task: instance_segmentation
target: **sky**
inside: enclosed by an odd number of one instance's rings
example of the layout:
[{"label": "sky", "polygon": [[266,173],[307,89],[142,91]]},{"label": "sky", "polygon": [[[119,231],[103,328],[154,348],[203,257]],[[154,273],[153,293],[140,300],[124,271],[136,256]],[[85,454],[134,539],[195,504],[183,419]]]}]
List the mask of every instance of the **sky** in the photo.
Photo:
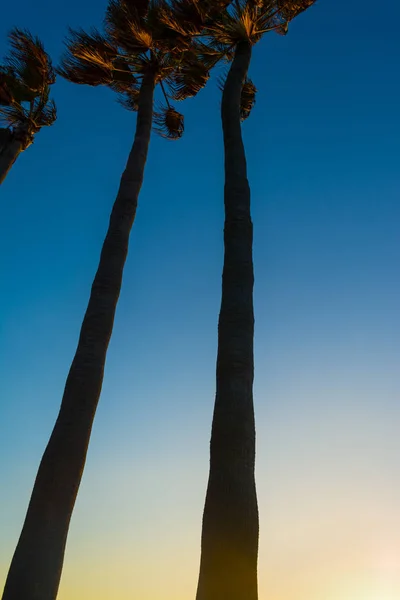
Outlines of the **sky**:
[{"label": "sky", "polygon": [[[400,596],[400,370],[400,253],[399,102],[400,98],[398,25],[400,8],[393,3],[388,14],[379,12],[375,2],[321,0],[292,24],[287,38],[268,33],[255,49],[250,74],[258,89],[257,104],[243,128],[252,194],[255,276],[255,404],[257,428],[257,482],[260,517],[259,600],[398,600]],[[205,90],[178,107],[185,113],[185,136],[177,143],[153,135],[106,367],[103,389],[93,430],[86,466],[71,524],[58,600],[184,600],[195,597],[200,554],[201,519],[208,475],[208,449],[215,388],[215,364],[223,250],[223,164],[219,90],[214,76]],[[56,418],[111,208],[134,134],[135,116],[120,107],[109,90],[74,85],[59,79],[53,89],[59,115],[56,125],[39,133],[34,144],[20,157],[0,190],[0,476],[0,591],[18,538],[38,465]],[[106,0],[53,4],[48,0],[22,1],[4,5],[0,25],[0,56],[6,51],[6,34],[15,24],[40,36],[55,62],[60,58],[67,26],[88,28],[101,23]]]}]

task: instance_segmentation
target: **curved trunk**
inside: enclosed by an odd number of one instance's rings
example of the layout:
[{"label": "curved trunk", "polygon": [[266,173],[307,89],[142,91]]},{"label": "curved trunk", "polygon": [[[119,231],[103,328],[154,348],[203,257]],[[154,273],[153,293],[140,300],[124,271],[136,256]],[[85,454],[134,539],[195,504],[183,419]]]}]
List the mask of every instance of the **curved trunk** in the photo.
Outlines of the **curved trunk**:
[{"label": "curved trunk", "polygon": [[152,126],[153,100],[155,77],[153,73],[148,73],[144,78],[140,94],[135,138],[112,211],[109,226],[103,246],[98,269],[93,282],[88,306],[83,320],[77,349],[67,379],[59,415],[40,464],[22,531],[14,554],[3,594],[3,600],[54,600],[57,596],[70,520],[82,475],[93,422],[101,390],[107,349],[112,331],[115,312],[121,286],[124,264],[127,256],[129,236],[136,212],[138,195],[142,184]]},{"label": "curved trunk", "polygon": [[7,137],[9,139],[4,139],[2,144],[0,148],[0,185],[3,183],[17,158],[24,148],[24,141],[19,137],[15,137],[11,132]]},{"label": "curved trunk", "polygon": [[210,448],[210,471],[203,518],[200,573],[196,600],[257,600],[258,513],[254,472],[255,464],[255,427],[252,390],[254,369],[253,360],[254,317],[253,304],[252,222],[250,212],[250,193],[240,119],[240,102],[242,86],[247,73],[251,57],[251,46],[243,41],[238,46],[224,88],[222,100],[222,118],[225,154],[225,191],[224,263],[222,279],[222,297],[218,329],[218,349],[216,379],[216,394]]}]

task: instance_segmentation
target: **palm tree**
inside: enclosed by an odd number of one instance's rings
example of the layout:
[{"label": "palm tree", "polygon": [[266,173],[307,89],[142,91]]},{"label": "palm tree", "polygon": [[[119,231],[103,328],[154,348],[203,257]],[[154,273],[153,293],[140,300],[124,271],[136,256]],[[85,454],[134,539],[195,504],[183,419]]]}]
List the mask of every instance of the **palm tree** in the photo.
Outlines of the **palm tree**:
[{"label": "palm tree", "polygon": [[56,108],[54,102],[49,99],[50,87],[55,82],[55,75],[50,58],[39,39],[34,37],[27,31],[14,28],[9,35],[11,49],[0,68],[0,134],[0,184],[4,181],[9,171],[21,152],[27,149],[33,142],[35,134],[43,127],[52,125],[56,118]]},{"label": "palm tree", "polygon": [[208,39],[208,50],[203,46],[202,51],[214,60],[219,57],[233,60],[224,83],[221,110],[225,159],[225,184],[224,195],[225,215],[224,238],[224,260],[222,282],[222,296],[218,329],[218,350],[216,370],[216,394],[210,446],[210,470],[202,526],[201,559],[197,595],[197,600],[257,600],[257,568],[259,524],[255,478],[255,421],[253,403],[253,377],[254,369],[253,346],[254,331],[253,288],[254,281],[252,251],[253,230],[250,209],[250,189],[247,177],[246,159],[241,130],[241,121],[248,117],[255,100],[255,86],[247,77],[253,46],[267,32],[272,30],[286,35],[289,21],[313,4],[315,0],[237,0],[202,31]]},{"label": "palm tree", "polygon": [[[191,46],[191,28],[177,30],[168,22],[172,17],[168,5],[160,0],[110,0],[106,13],[104,33],[71,31],[59,73],[71,81],[81,84],[106,85],[117,92],[124,106],[138,112],[134,140],[111,213],[109,225],[82,325],[78,345],[67,379],[59,413],[54,428],[40,464],[22,531],[14,554],[4,590],[3,600],[55,600],[59,584],[69,525],[84,467],[93,422],[101,390],[107,349],[112,332],[115,312],[120,292],[130,233],[134,220],[145,167],[152,125],[165,137],[176,140],[183,134],[183,117],[170,103],[170,98],[180,100],[195,95],[205,84],[209,76],[207,68],[201,64]],[[166,104],[153,114],[154,93],[157,83],[161,86]]]}]

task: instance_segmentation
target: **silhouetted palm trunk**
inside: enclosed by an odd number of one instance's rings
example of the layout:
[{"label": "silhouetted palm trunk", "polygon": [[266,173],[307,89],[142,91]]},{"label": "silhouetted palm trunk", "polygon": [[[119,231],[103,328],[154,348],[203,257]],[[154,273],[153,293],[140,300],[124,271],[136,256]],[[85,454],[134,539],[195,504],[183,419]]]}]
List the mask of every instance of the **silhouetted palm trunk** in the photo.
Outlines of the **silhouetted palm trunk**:
[{"label": "silhouetted palm trunk", "polygon": [[201,560],[197,600],[257,600],[258,512],[254,473],[255,463],[255,427],[252,390],[253,382],[253,347],[254,325],[253,302],[252,224],[250,212],[250,194],[240,120],[240,104],[241,92],[251,58],[251,46],[244,42],[237,45],[236,53],[225,84],[222,99],[222,117],[225,153],[225,216],[224,239],[225,250],[222,283],[222,297],[218,330],[218,348],[216,382],[216,395],[210,447],[210,471],[203,519]]},{"label": "silhouetted palm trunk", "polygon": [[140,92],[135,138],[112,211],[108,230],[103,246],[98,269],[93,282],[89,301],[82,325],[77,349],[68,376],[59,414],[39,468],[22,531],[11,565],[4,591],[3,600],[55,600],[58,591],[69,524],[83,471],[93,422],[101,390],[107,349],[112,331],[115,312],[121,286],[124,264],[127,256],[129,236],[136,212],[138,196],[142,183],[152,125],[155,76],[150,72],[145,75]]},{"label": "silhouetted palm trunk", "polygon": [[2,130],[2,139],[0,145],[0,185],[2,184],[17,158],[24,148],[24,142],[23,138],[12,134],[9,130]]}]

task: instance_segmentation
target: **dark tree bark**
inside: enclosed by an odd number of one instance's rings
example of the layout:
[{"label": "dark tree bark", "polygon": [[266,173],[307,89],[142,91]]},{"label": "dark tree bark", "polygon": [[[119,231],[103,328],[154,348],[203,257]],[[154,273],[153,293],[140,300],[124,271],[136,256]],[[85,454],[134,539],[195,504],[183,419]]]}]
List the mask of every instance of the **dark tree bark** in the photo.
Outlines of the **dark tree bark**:
[{"label": "dark tree bark", "polygon": [[6,129],[1,129],[0,150],[0,185],[3,183],[12,167],[19,155],[24,149],[24,142],[23,138],[15,135]]},{"label": "dark tree bark", "polygon": [[216,376],[216,394],[210,448],[210,471],[203,518],[200,572],[196,600],[257,600],[258,512],[254,472],[255,466],[255,425],[252,388],[254,367],[253,354],[254,321],[253,302],[252,222],[250,212],[250,193],[240,119],[240,101],[242,86],[247,73],[251,57],[251,45],[242,41],[238,46],[224,88],[222,100],[222,118],[225,154],[225,192],[224,262],[222,280],[222,297],[218,330],[218,350]]},{"label": "dark tree bark", "polygon": [[88,306],[83,320],[77,349],[67,379],[59,414],[39,468],[22,531],[14,554],[3,594],[3,600],[55,600],[58,590],[69,526],[84,467],[93,422],[101,390],[107,350],[112,331],[116,307],[120,292],[130,233],[136,213],[138,196],[142,184],[152,125],[155,74],[149,71],[144,78],[140,93],[135,138],[112,211],[109,226],[103,246],[98,269],[93,282]]}]

